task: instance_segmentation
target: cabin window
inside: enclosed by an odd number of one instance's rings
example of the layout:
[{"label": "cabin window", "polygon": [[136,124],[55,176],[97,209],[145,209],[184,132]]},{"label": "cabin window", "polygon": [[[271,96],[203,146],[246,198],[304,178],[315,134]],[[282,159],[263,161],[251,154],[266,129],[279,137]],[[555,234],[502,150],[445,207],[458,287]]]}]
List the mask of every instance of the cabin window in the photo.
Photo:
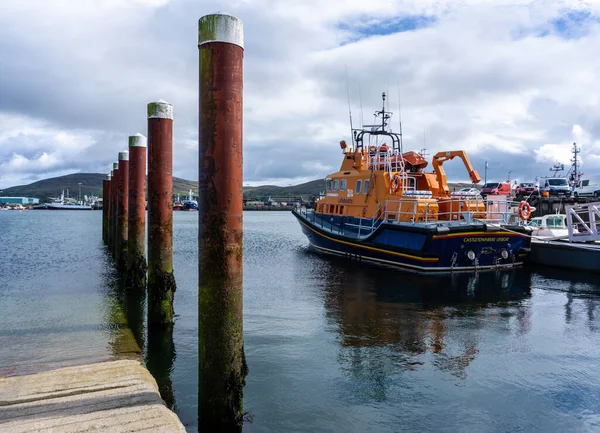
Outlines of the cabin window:
[{"label": "cabin window", "polygon": [[332,181],[331,179],[327,179],[326,183],[326,187],[327,191],[330,191],[332,188]]},{"label": "cabin window", "polygon": [[564,221],[565,220],[561,217],[548,217],[547,220],[547,227],[550,228],[564,228],[566,227]]},{"label": "cabin window", "polygon": [[340,191],[345,191],[346,189],[346,179],[342,179],[340,182]]},{"label": "cabin window", "polygon": [[369,193],[370,185],[370,180],[365,180],[364,185],[364,193],[367,194]]},{"label": "cabin window", "polygon": [[337,191],[338,190],[338,186],[339,182],[338,180],[334,180],[333,183],[333,191]]},{"label": "cabin window", "polygon": [[361,193],[362,189],[362,180],[358,180],[356,184],[356,193],[359,194]]}]

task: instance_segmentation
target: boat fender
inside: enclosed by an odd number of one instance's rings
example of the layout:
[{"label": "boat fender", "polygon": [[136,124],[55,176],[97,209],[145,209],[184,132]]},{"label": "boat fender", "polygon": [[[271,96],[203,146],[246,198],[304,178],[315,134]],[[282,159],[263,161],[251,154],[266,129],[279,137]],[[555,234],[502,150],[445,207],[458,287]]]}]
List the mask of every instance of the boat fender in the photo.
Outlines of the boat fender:
[{"label": "boat fender", "polygon": [[531,211],[532,213],[531,207],[528,202],[524,201],[520,201],[522,202],[519,205],[518,211],[520,219],[527,220],[531,215]]}]

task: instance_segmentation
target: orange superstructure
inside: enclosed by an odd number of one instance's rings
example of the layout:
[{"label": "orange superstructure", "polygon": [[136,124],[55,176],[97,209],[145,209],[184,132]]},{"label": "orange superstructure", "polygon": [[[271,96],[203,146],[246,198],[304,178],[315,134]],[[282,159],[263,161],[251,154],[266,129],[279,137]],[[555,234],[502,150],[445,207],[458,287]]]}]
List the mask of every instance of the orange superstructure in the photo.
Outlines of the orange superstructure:
[{"label": "orange superstructure", "polygon": [[[451,198],[442,164],[456,157],[462,160],[473,182],[478,183],[480,178],[464,151],[439,152],[433,157],[432,172],[424,171],[429,164],[423,156],[415,152],[402,152],[401,135],[387,130],[387,122],[392,115],[383,109],[374,114],[381,119],[381,124],[368,126],[372,129],[354,130],[353,143],[350,147],[345,141],[340,142],[343,158],[340,170],[326,177],[326,196],[316,203],[316,212],[326,214],[359,218],[371,218],[410,222],[420,222],[452,220],[461,220],[466,212],[476,218],[485,216],[485,206],[483,201]],[[370,144],[366,146],[363,141],[367,136]]]}]

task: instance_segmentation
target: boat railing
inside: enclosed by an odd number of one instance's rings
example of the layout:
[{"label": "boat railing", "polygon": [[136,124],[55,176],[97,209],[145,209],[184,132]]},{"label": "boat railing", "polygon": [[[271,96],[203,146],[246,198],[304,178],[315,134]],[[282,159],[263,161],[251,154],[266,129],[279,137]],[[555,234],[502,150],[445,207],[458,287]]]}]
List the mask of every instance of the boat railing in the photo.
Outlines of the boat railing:
[{"label": "boat railing", "polygon": [[430,223],[439,223],[447,221],[468,223],[479,222],[507,224],[517,222],[519,218],[518,213],[519,202],[513,202],[502,199],[484,199],[480,196],[455,198],[426,202],[424,211],[419,205],[421,202],[416,198],[393,200],[388,200],[383,203],[374,216],[389,222]]},{"label": "boat railing", "polygon": [[587,242],[600,241],[600,202],[593,202],[584,204],[566,205],[565,207],[569,237],[569,241],[574,242]]},{"label": "boat railing", "polygon": [[[452,223],[456,224],[487,223],[497,224],[524,223],[519,217],[518,210],[520,202],[509,201],[504,198],[485,199],[475,196],[471,197],[452,198],[445,200],[427,200],[423,208],[424,201],[417,198],[403,198],[396,200],[388,200],[381,202],[370,218],[363,218],[341,215],[317,214],[314,209],[303,207],[298,208],[297,212],[313,224],[327,231],[357,238],[364,238],[369,236],[383,223],[436,224],[436,225]],[[449,210],[440,212],[440,208]],[[333,218],[342,216],[340,220]]]}]

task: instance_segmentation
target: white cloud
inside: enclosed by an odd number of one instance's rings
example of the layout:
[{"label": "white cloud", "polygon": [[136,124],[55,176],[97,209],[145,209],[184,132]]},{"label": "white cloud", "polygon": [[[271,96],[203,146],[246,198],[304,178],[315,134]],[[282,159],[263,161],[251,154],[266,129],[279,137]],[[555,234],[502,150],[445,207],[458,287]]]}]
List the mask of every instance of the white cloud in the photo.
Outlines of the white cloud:
[{"label": "white cloud", "polygon": [[[226,11],[242,17],[245,27],[245,182],[291,184],[325,175],[340,163],[338,140],[349,139],[345,67],[348,71],[355,125],[360,116],[358,89],[360,83],[365,121],[380,106],[380,92],[387,89],[391,110],[397,111],[397,85],[401,91],[405,148],[421,149],[424,131],[429,152],[465,148],[476,165],[490,158],[489,179],[505,177],[508,170],[524,180],[544,173],[557,160],[569,164],[571,142],[580,143],[586,170],[600,170],[600,84],[597,80],[600,58],[592,55],[600,44],[600,3],[589,1],[472,0],[346,1],[342,3],[323,0],[240,0],[228,3]],[[0,55],[3,59],[0,84],[0,187],[67,170],[107,171],[129,135],[146,129],[145,104],[162,97],[175,105],[175,175],[191,178],[197,177],[197,18],[221,9],[222,2],[181,0],[40,1],[6,0],[0,20]],[[465,178],[464,170],[449,168],[450,178]],[[425,17],[426,27],[409,32],[412,24]]]}]

